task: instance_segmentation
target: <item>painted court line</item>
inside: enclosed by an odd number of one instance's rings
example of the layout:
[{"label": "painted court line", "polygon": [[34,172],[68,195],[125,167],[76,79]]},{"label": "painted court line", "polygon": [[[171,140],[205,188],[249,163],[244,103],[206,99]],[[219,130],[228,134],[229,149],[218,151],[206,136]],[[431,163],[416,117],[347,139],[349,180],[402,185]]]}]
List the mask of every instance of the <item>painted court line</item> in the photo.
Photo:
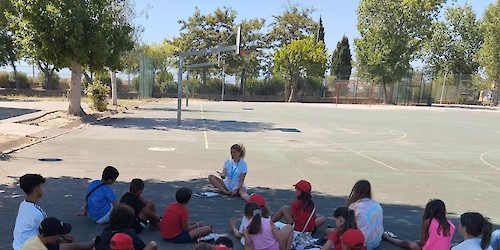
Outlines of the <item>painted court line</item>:
[{"label": "painted court line", "polygon": [[203,114],[204,114],[202,103],[201,101],[200,104],[200,109],[203,125],[203,129],[205,145],[205,148],[208,149],[208,144],[207,131],[206,133],[207,129],[205,123],[205,119]]},{"label": "painted court line", "polygon": [[480,158],[481,161],[485,164],[491,167],[492,168],[500,171],[500,168],[492,164],[491,164],[484,159],[484,156],[490,153],[500,151],[500,149],[495,149],[497,150],[492,150],[482,153],[479,158]]},{"label": "painted court line", "polygon": [[356,151],[349,148],[341,144],[334,142],[330,140],[326,139],[322,139],[336,145],[345,149],[352,153],[354,153],[365,158],[377,163],[392,170],[398,171],[399,170],[389,165],[375,159],[365,155],[360,152],[356,152]]}]

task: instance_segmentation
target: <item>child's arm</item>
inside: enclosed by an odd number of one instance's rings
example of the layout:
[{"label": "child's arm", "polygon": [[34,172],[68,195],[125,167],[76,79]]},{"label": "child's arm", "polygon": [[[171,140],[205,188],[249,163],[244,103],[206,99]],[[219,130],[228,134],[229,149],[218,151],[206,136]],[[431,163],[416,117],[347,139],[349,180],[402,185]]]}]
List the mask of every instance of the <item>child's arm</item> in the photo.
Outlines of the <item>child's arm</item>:
[{"label": "child's arm", "polygon": [[245,239],[245,243],[244,248],[246,250],[253,250],[252,246],[252,242],[247,230],[248,229],[244,229],[243,231],[243,235]]},{"label": "child's arm", "polygon": [[239,239],[243,238],[243,234],[241,233],[240,232],[236,226],[237,220],[236,222],[236,217],[235,219],[234,217],[230,219],[230,224],[231,230],[233,234],[235,237],[235,238]]},{"label": "child's arm", "polygon": [[428,235],[428,231],[430,224],[431,221],[428,219],[427,219],[423,221],[422,224],[420,236],[420,240],[419,244],[423,247],[428,239],[428,236],[426,239],[425,235],[429,236]]},{"label": "child's arm", "polygon": [[333,246],[334,248],[334,242],[332,240],[328,239],[324,246],[320,249],[323,250],[330,250]]}]

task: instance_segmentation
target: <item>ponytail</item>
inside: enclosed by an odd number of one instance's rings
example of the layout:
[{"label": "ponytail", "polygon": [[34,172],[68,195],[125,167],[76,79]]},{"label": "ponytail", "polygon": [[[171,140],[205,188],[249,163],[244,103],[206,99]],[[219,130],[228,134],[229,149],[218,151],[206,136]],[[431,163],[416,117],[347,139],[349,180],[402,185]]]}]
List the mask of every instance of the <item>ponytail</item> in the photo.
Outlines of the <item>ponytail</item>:
[{"label": "ponytail", "polygon": [[252,211],[253,218],[252,219],[250,223],[247,227],[247,230],[249,234],[256,234],[260,232],[261,230],[261,220],[262,212],[261,210],[257,204],[253,202],[248,202],[245,207],[245,211]]},{"label": "ponytail", "polygon": [[481,237],[481,245],[480,243],[482,249],[487,249],[490,244],[491,234],[493,230],[493,226],[489,219],[476,212],[468,212],[460,215],[460,224],[466,229],[466,233],[475,237]]},{"label": "ponytail", "polygon": [[483,249],[487,249],[489,245],[490,247],[491,235],[493,230],[493,226],[491,222],[490,223],[489,218],[484,217],[484,218],[482,226],[481,248]]}]

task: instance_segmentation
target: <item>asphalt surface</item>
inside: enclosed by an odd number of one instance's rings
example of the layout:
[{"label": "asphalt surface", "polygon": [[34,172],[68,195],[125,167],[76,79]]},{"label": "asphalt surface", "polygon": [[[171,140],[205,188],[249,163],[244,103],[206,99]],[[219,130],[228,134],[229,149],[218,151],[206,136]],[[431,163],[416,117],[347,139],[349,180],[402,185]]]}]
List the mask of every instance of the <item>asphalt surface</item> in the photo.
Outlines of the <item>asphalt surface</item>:
[{"label": "asphalt surface", "polygon": [[[223,161],[229,157],[229,146],[241,142],[246,145],[249,171],[246,181],[249,191],[259,193],[265,197],[272,211],[276,211],[294,198],[292,184],[301,179],[308,179],[312,184],[319,215],[328,216],[328,224],[334,224],[331,218],[334,208],[343,205],[353,185],[358,179],[367,179],[372,183],[374,198],[382,204],[384,211],[384,227],[403,238],[417,240],[423,208],[430,198],[439,198],[445,201],[451,220],[458,226],[457,216],[466,211],[478,211],[491,218],[496,225],[500,224],[499,198],[500,148],[499,114],[497,110],[481,110],[417,107],[392,107],[319,104],[249,103],[190,101],[191,106],[182,112],[182,126],[176,126],[176,102],[159,102],[149,103],[32,146],[10,153],[8,159],[0,161],[0,216],[4,218],[0,224],[0,249],[10,249],[15,218],[23,194],[17,183],[19,177],[26,173],[39,173],[48,178],[40,204],[50,216],[55,216],[73,225],[73,235],[81,241],[94,237],[102,231],[104,226],[94,224],[89,219],[72,215],[83,206],[85,188],[92,179],[99,179],[103,168],[108,165],[117,166],[121,175],[113,187],[118,197],[126,193],[130,179],[141,178],[146,182],[145,197],[156,202],[160,213],[174,198],[175,190],[180,187],[191,187],[195,192],[213,189],[205,177],[222,168]],[[194,197],[188,207],[192,221],[202,220],[212,225],[217,234],[230,234],[228,222],[231,217],[241,218],[244,202],[236,198],[220,197],[206,199]],[[146,241],[157,240],[161,249],[191,249],[194,244],[174,245],[162,241],[158,231],[147,230],[140,235]],[[378,249],[398,249],[385,242]],[[458,242],[462,239],[456,232],[452,241]],[[43,158],[59,159],[59,161],[39,161]],[[314,235],[319,237],[326,224]]]}]

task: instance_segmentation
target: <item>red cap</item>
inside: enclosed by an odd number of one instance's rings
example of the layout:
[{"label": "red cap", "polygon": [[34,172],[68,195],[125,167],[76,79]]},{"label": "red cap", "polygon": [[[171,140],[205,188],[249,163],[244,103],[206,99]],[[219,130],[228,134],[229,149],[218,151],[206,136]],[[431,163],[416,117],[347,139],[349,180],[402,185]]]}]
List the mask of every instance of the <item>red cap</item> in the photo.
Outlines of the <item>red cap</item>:
[{"label": "red cap", "polygon": [[350,248],[358,248],[362,250],[366,250],[365,240],[363,235],[361,231],[357,229],[349,229],[343,233],[340,237],[339,239],[342,245],[343,244],[344,244]]},{"label": "red cap", "polygon": [[216,248],[214,249],[219,250],[230,250],[232,249],[224,245],[219,245],[214,247]]},{"label": "red cap", "polygon": [[110,249],[113,250],[134,250],[133,239],[128,234],[122,233],[117,233],[111,238],[110,245]]},{"label": "red cap", "polygon": [[304,180],[301,180],[294,185],[292,186],[294,186],[300,190],[307,193],[310,193],[312,189],[311,185],[308,181]]},{"label": "red cap", "polygon": [[256,203],[259,207],[264,207],[266,205],[264,197],[256,193],[253,193],[248,197],[246,201],[248,202],[252,202]]}]

